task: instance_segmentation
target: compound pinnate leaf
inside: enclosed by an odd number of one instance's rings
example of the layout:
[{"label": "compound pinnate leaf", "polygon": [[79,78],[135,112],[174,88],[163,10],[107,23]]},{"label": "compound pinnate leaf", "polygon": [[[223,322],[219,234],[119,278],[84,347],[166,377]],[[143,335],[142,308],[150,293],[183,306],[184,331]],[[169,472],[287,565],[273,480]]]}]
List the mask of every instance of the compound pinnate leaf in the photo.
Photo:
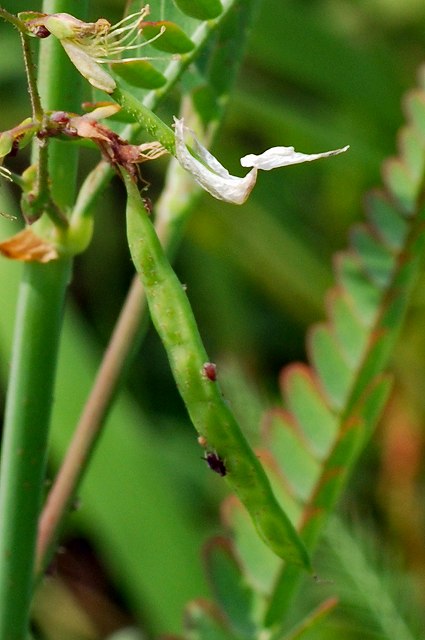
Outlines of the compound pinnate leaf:
[{"label": "compound pinnate leaf", "polygon": [[310,334],[309,341],[312,361],[318,374],[318,380],[328,400],[328,404],[334,409],[337,410],[342,408],[349,392],[352,380],[352,372],[344,358],[340,347],[331,329],[325,325],[317,325]]},{"label": "compound pinnate leaf", "polygon": [[[288,413],[278,410],[268,413],[263,425],[263,443],[272,443],[269,449],[273,451],[273,456],[278,463],[282,460],[286,460],[285,471],[285,476],[288,482],[288,488],[297,499],[302,501],[307,500],[310,496],[319,472],[319,464],[313,455],[308,456],[308,445],[301,432]],[[290,510],[285,506],[286,513],[290,514]]]},{"label": "compound pinnate leaf", "polygon": [[[340,347],[344,358],[350,368],[356,365],[359,352],[365,349],[369,334],[366,327],[362,323],[351,307],[350,302],[344,291],[334,289],[328,297],[328,311],[334,331],[335,337]],[[333,435],[337,432],[335,429]]]},{"label": "compound pinnate leaf", "polygon": [[415,202],[416,186],[414,178],[410,174],[408,168],[399,158],[388,160],[384,166],[383,177],[388,190],[391,193],[396,205],[403,214],[407,217],[413,216],[415,212]]},{"label": "compound pinnate leaf", "polygon": [[400,156],[403,164],[408,172],[410,177],[414,184],[416,184],[423,174],[425,165],[425,157],[424,150],[418,137],[417,131],[412,128],[407,127],[402,130],[399,138]]},{"label": "compound pinnate leaf", "polygon": [[294,365],[282,372],[281,379],[281,389],[287,401],[287,406],[293,418],[297,423],[308,443],[308,447],[316,454],[319,459],[326,455],[336,435],[338,426],[336,417],[326,404],[323,394],[319,389],[316,381],[311,374],[311,370],[304,365]]},{"label": "compound pinnate leaf", "polygon": [[370,192],[366,198],[366,208],[369,220],[380,240],[391,251],[399,252],[404,245],[409,230],[408,223],[401,217],[399,212],[391,202],[386,194],[375,190]]},{"label": "compound pinnate leaf", "polygon": [[363,225],[359,225],[353,229],[352,238],[352,243],[361,259],[363,268],[373,283],[379,288],[384,288],[388,287],[390,281],[395,267],[395,255],[375,237],[368,228]]},{"label": "compound pinnate leaf", "polygon": [[[423,87],[409,95],[406,102],[408,122],[399,139],[399,156],[386,162],[383,169],[384,187],[383,191],[372,191],[367,198],[367,224],[355,227],[350,237],[350,248],[337,256],[335,266],[336,285],[328,297],[328,321],[314,329],[310,336],[309,345],[310,366],[295,364],[286,368],[281,377],[284,408],[276,408],[266,415],[262,446],[266,446],[279,468],[272,485],[284,504],[285,500],[276,487],[279,475],[281,479],[281,493],[298,502],[301,517],[296,523],[302,539],[310,553],[314,548],[330,514],[347,482],[349,474],[383,409],[390,390],[390,379],[383,375],[399,332],[425,249],[425,213],[423,205],[423,188],[425,173],[425,73],[421,73]],[[263,621],[266,627],[280,624],[299,582],[296,566],[284,569],[271,588],[269,606]],[[240,521],[226,517],[238,533],[236,545],[244,541]]]},{"label": "compound pinnate leaf", "polygon": [[337,255],[337,275],[341,290],[345,292],[356,315],[363,322],[365,326],[369,328],[373,325],[376,314],[376,309],[379,305],[381,298],[380,292],[365,276],[361,269],[361,263],[358,255],[351,251],[347,251],[346,253]]}]

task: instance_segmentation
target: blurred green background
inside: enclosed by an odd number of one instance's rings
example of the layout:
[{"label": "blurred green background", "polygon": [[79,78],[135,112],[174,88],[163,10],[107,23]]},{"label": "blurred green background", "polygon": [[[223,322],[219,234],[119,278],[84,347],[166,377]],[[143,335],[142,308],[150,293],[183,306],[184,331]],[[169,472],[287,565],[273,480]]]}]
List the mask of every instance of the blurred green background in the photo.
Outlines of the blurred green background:
[{"label": "blurred green background", "polygon": [[[332,254],[346,246],[349,226],[363,217],[362,204],[365,192],[380,183],[380,166],[385,157],[395,153],[397,129],[403,124],[402,95],[414,86],[425,50],[425,3],[412,0],[263,0],[252,28],[245,60],[213,151],[231,172],[240,174],[239,157],[277,145],[290,145],[308,154],[351,144],[350,152],[335,159],[261,174],[250,200],[240,208],[204,197],[189,223],[176,260],[176,270],[185,284],[211,358],[219,363],[230,400],[249,426],[257,424],[262,407],[279,403],[278,373],[287,362],[306,359],[305,334],[309,324],[325,318],[325,292],[332,284]],[[210,532],[219,530],[217,484],[201,463],[195,437],[171,378],[163,349],[151,329],[130,371],[128,383],[82,490],[82,509],[70,518],[67,552],[58,558],[59,572],[76,595],[87,604],[89,591],[101,614],[88,610],[101,637],[136,617],[151,632],[179,631],[182,606],[186,598],[207,594],[198,550]],[[400,559],[403,574],[413,576],[416,587],[409,606],[421,612],[425,588],[425,512],[419,496],[424,487],[424,370],[423,293],[419,285],[393,365],[395,388],[391,404],[350,485],[341,509],[373,538],[382,541]],[[55,418],[69,434],[83,400],[96,362],[109,337],[133,273],[125,238],[122,188],[115,180],[99,200],[94,240],[85,255],[77,257],[70,297],[75,312],[69,320]],[[10,27],[0,23],[0,45],[8,54],[0,57],[0,131],[9,128],[28,115],[29,107],[17,35]],[[345,638],[375,637],[371,626],[353,606],[335,624]],[[12,320],[17,267],[6,265],[2,273],[2,297]],[[90,3],[90,20],[102,16],[114,21],[122,14],[123,0]],[[153,201],[161,190],[165,162],[146,166]],[[41,3],[2,2],[11,11],[40,8]],[[82,176],[98,161],[95,153],[87,151],[82,164]],[[51,452],[55,461],[67,437],[58,435]],[[28,158],[21,156],[8,165],[22,171]],[[2,220],[2,238],[11,234],[12,223]],[[0,197],[7,198],[3,183]]]}]

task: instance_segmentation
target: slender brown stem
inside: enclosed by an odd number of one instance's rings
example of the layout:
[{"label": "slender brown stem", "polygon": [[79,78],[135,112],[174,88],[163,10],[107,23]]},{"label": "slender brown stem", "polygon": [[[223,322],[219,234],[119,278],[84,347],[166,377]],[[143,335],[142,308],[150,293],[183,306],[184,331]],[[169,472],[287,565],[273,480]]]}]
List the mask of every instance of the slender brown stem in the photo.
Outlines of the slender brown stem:
[{"label": "slender brown stem", "polygon": [[60,523],[72,498],[75,487],[91,453],[108,409],[113,399],[115,390],[129,351],[129,345],[132,345],[138,332],[145,302],[144,292],[138,278],[134,277],[126,300],[102,362],[90,395],[81,416],[71,443],[45,504],[39,523],[39,528],[36,557],[37,572],[42,570]]}]

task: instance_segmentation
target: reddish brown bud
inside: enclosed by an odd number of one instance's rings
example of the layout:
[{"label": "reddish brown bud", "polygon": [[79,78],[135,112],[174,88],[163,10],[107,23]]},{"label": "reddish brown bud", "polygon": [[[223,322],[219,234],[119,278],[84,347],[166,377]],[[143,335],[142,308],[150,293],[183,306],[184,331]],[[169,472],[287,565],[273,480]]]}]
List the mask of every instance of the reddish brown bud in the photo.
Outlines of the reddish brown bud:
[{"label": "reddish brown bud", "polygon": [[33,34],[37,37],[42,39],[46,38],[51,35],[50,31],[43,25],[39,25],[33,32]]},{"label": "reddish brown bud", "polygon": [[64,125],[69,123],[70,118],[69,114],[63,111],[56,111],[51,114],[50,119],[54,122],[58,124],[62,124]]}]

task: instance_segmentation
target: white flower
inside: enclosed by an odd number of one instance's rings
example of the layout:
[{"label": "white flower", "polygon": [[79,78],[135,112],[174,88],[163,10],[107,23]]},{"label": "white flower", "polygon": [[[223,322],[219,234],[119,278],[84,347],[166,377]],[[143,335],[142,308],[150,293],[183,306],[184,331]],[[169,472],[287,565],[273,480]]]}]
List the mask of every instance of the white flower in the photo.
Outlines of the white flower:
[{"label": "white flower", "polygon": [[27,22],[27,26],[35,35],[40,27],[44,27],[60,41],[65,51],[79,72],[95,87],[112,94],[116,87],[116,83],[113,77],[100,66],[103,64],[122,63],[144,58],[121,58],[120,54],[145,46],[162,35],[165,27],[155,36],[149,40],[140,43],[141,24],[149,13],[149,4],[139,11],[128,16],[113,26],[105,19],[100,19],[93,23],[86,23],[67,13],[50,14]]},{"label": "white flower", "polygon": [[[197,183],[217,199],[236,204],[244,204],[255,184],[258,169],[269,170],[280,167],[314,160],[339,154],[345,152],[349,147],[317,154],[306,154],[295,152],[294,147],[272,147],[260,155],[250,154],[240,159],[241,165],[245,167],[252,167],[251,171],[243,178],[231,175],[206,148],[201,145],[194,134],[184,124],[184,120],[174,118],[176,149],[176,156],[183,168],[190,172]],[[189,147],[185,140],[188,132],[193,138]]]}]

